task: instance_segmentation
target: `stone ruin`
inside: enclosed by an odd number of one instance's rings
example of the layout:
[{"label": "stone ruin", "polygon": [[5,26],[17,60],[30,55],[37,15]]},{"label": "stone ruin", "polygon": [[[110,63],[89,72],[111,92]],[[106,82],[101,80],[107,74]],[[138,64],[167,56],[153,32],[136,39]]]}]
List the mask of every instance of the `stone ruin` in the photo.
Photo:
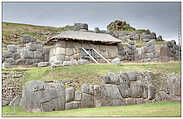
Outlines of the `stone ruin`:
[{"label": "stone ruin", "polygon": [[[160,46],[160,50],[157,50],[155,43],[155,41],[163,41],[162,36],[157,37],[155,33],[146,30],[142,32],[123,32],[119,31],[121,27],[118,27],[114,25],[125,24],[123,23],[118,24],[119,20],[110,27],[113,29],[119,29],[117,30],[100,30],[97,26],[94,31],[88,30],[88,24],[75,23],[72,30],[79,31],[85,31],[99,33],[109,34],[118,38],[122,40],[122,43],[126,41],[127,45],[118,44],[118,47],[108,47],[103,45],[89,46],[86,47],[94,47],[103,54],[105,58],[109,59],[113,64],[118,64],[122,61],[131,61],[144,62],[163,61],[180,60],[181,47],[177,45],[175,41],[170,41],[166,42],[164,46]],[[3,51],[2,56],[2,63],[3,68],[9,68],[14,67],[18,65],[22,65],[41,66],[39,67],[51,65],[52,60],[59,59],[64,59],[65,63],[61,62],[57,62],[52,66],[63,66],[88,63],[88,62],[82,59],[78,62],[75,61],[75,59],[78,59],[80,51],[76,47],[80,47],[78,43],[72,42],[69,43],[64,46],[64,44],[57,44],[62,46],[59,50],[58,46],[54,46],[55,48],[50,51],[50,48],[46,47],[43,43],[36,42],[36,39],[32,38],[26,35],[20,40],[21,44],[17,45],[7,45],[7,51]],[[133,40],[137,40],[143,42],[143,47],[138,48]],[[76,46],[72,50],[68,47],[74,46],[72,45]],[[57,52],[54,57],[51,55],[55,54],[52,52]],[[109,51],[107,50],[111,50],[111,54]],[[60,51],[61,48],[64,50]],[[87,45],[89,44],[84,44]]]},{"label": "stone ruin", "polygon": [[103,84],[99,85],[93,85],[83,84],[80,91],[72,87],[70,88],[65,88],[63,84],[58,82],[46,82],[35,80],[27,82],[24,88],[21,100],[18,104],[22,106],[26,111],[33,112],[43,112],[52,111],[65,110],[82,108],[86,108],[106,106],[120,106],[138,104],[149,103],[157,101],[180,101],[181,93],[180,74],[165,74],[167,75],[159,74],[154,74],[151,72],[140,72],[133,71],[129,72],[119,72],[118,74],[110,73],[106,75],[101,77]]},{"label": "stone ruin", "polygon": [[2,57],[3,67],[6,68],[10,68],[14,67],[18,65],[28,65],[37,66],[39,62],[48,62],[49,58],[49,48],[44,47],[44,45],[42,43],[36,42],[36,40],[28,36],[24,36],[21,40],[22,44],[18,45],[7,45],[7,47],[8,51],[4,52],[3,53]]},{"label": "stone ruin", "polygon": [[166,42],[166,44],[161,47],[160,52],[160,57],[161,61],[166,61],[175,60],[179,60],[180,62],[181,56],[181,47],[175,44],[177,43],[173,40],[171,41]]},{"label": "stone ruin", "polygon": [[136,29],[130,26],[130,25],[125,22],[127,21],[123,21],[117,20],[113,22],[111,22],[108,26],[107,24],[107,29],[110,31],[115,31],[128,30],[134,30]]}]

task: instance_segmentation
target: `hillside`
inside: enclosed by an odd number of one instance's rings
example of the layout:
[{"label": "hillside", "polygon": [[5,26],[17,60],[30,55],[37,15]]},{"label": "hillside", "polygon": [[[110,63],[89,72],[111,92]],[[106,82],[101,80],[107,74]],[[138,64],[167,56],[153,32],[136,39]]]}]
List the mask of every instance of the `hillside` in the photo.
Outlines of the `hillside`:
[{"label": "hillside", "polygon": [[19,44],[20,39],[25,35],[29,35],[31,37],[35,38],[39,42],[45,41],[47,38],[57,34],[63,31],[68,30],[72,30],[73,27],[72,26],[60,27],[41,26],[31,25],[27,24],[11,23],[7,22],[3,22],[2,25],[2,38],[3,44]]},{"label": "hillside", "polygon": [[[42,42],[46,40],[48,38],[58,34],[63,31],[69,30],[73,30],[74,28],[74,26],[71,26],[67,25],[64,27],[57,27],[45,26],[41,26],[26,24],[13,23],[7,22],[2,22],[2,41],[4,45],[13,44],[20,44],[20,42],[21,38],[25,35],[29,35],[29,36],[34,38],[38,41],[36,42]],[[130,28],[118,32],[117,34],[121,35],[120,36],[119,38],[123,41],[124,45],[125,43],[122,37],[128,36],[128,34],[132,34],[133,37],[134,33],[141,34],[144,32],[145,34],[147,31],[142,29],[140,30],[136,30],[133,28],[131,28],[128,24],[126,25]],[[143,45],[143,43],[141,41],[134,39],[137,46],[138,47],[144,46]],[[163,41],[156,41],[155,44],[162,44],[165,42]],[[106,26],[109,27],[113,22]]]}]

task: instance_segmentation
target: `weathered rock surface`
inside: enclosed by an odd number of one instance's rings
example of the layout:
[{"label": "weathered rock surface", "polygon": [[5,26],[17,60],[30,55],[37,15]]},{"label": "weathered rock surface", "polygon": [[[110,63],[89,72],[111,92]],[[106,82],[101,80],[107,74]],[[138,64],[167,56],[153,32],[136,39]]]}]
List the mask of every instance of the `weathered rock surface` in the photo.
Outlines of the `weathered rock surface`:
[{"label": "weathered rock surface", "polygon": [[[27,83],[24,89],[20,105],[24,107],[28,111],[34,112],[41,111],[49,111],[69,109],[88,108],[92,107],[111,106],[118,106],[138,104],[149,103],[156,101],[180,101],[181,94],[180,79],[180,74],[173,74],[163,75],[159,73],[155,74],[151,72],[143,72],[132,71],[128,72],[120,72],[116,74],[110,73],[102,77],[104,84],[98,85],[93,85],[83,84],[81,88],[81,92],[76,90],[74,88],[70,88],[64,89],[64,87],[61,83],[65,81],[59,83],[49,82],[35,81],[31,81]],[[8,104],[3,104],[6,105]]]},{"label": "weathered rock surface", "polygon": [[7,106],[10,102],[6,100],[2,100],[2,106]]},{"label": "weathered rock surface", "polygon": [[41,81],[37,80],[32,80],[34,81],[27,82],[24,88],[22,98],[20,104],[20,105],[26,109],[26,110],[31,112],[35,110],[40,111],[49,111],[64,110],[65,108],[65,90],[63,85],[56,83],[45,83]]},{"label": "weathered rock surface", "polygon": [[38,62],[38,67],[45,67],[49,65],[49,62],[40,62],[39,64]]},{"label": "weathered rock surface", "polygon": [[94,102],[94,97],[92,95],[84,93],[82,93],[81,106],[81,108],[86,108],[95,107]]},{"label": "weathered rock surface", "polygon": [[74,29],[75,31],[84,30],[88,30],[88,24],[79,23],[75,23],[74,25]]},{"label": "weathered rock surface", "polygon": [[80,60],[79,59],[78,64],[88,64],[88,60]]},{"label": "weathered rock surface", "polygon": [[17,51],[17,46],[15,45],[7,45],[8,52],[12,52],[13,53]]},{"label": "weathered rock surface", "polygon": [[22,44],[23,43],[36,42],[36,39],[33,38],[29,36],[25,35],[21,40]]},{"label": "weathered rock surface", "polygon": [[72,109],[76,109],[80,108],[80,101],[71,101],[73,102],[66,103],[65,108],[67,110]]},{"label": "weathered rock surface", "polygon": [[65,92],[66,98],[66,102],[69,102],[74,100],[75,94],[75,90],[72,86],[72,88],[67,88]]},{"label": "weathered rock surface", "polygon": [[120,64],[120,58],[116,57],[118,58],[113,59],[111,63],[114,64]]},{"label": "weathered rock surface", "polygon": [[71,61],[63,61],[63,66],[69,66],[73,64],[73,62]]}]

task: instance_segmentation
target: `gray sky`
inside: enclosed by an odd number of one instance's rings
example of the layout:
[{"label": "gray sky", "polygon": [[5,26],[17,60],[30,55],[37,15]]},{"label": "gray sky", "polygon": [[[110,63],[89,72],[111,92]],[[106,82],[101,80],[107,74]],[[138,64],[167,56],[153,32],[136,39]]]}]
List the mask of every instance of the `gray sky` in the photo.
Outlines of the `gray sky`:
[{"label": "gray sky", "polygon": [[111,22],[118,19],[122,20],[126,20],[132,26],[138,29],[149,29],[154,32],[158,35],[162,35],[165,40],[173,40],[171,39],[178,40],[178,29],[180,29],[181,15],[180,17],[181,11],[181,5],[179,2],[175,3],[135,3],[25,3],[17,3],[3,2],[3,21],[10,22],[22,23],[38,25],[53,26],[61,27],[67,25],[72,25],[75,23],[88,23],[89,29],[93,30],[95,26],[101,29],[106,29],[107,25]]}]

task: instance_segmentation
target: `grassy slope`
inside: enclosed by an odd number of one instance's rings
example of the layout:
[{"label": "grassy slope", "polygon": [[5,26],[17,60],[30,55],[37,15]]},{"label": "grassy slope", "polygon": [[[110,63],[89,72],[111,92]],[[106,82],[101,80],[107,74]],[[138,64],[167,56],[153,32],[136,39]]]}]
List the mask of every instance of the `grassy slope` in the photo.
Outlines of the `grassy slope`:
[{"label": "grassy slope", "polygon": [[[7,22],[3,22],[2,25],[2,31],[3,43],[6,44],[19,44],[19,42],[22,36],[25,35],[25,34],[30,36],[36,39],[37,39],[38,42],[42,42],[46,40],[46,37],[43,35],[38,35],[37,33],[39,32],[44,34],[50,32],[61,32],[66,30],[70,30],[73,28],[71,27],[62,27],[56,28],[58,27],[43,26],[39,26],[26,24],[12,23]],[[142,42],[138,41],[136,41],[136,42],[137,47],[141,47],[145,45]],[[131,30],[133,31],[129,31],[132,32],[144,32],[144,30]],[[155,44],[164,44],[164,41],[156,41]],[[17,35],[18,35],[18,38],[15,38],[12,36]],[[53,35],[49,35],[50,38]],[[130,32],[128,31],[122,31],[125,32]]]},{"label": "grassy slope", "polygon": [[15,106],[17,107],[13,107],[7,106],[9,107],[3,107],[3,113],[7,113],[14,114],[16,115],[4,115],[5,117],[8,116],[27,117],[70,117],[180,117],[181,115],[181,104],[177,102],[158,102],[149,104],[133,105],[126,106],[108,107],[90,108],[77,109],[61,111],[47,112],[35,112],[37,113],[25,112],[21,107]]},{"label": "grassy slope", "polygon": [[[166,63],[139,63],[141,64],[135,63],[125,63],[120,65],[106,64],[101,64],[97,65],[95,64],[91,64],[75,66],[59,67],[52,70],[47,67],[37,68],[26,68],[4,69],[5,70],[27,70],[25,77],[27,79],[23,82],[22,87],[27,81],[34,80],[65,80],[63,79],[69,80],[73,80],[79,82],[80,85],[84,83],[93,84],[101,84],[102,82],[100,78],[101,75],[104,75],[108,73],[108,72],[112,72],[116,73],[120,71],[135,71],[133,70],[142,71],[149,71],[165,73],[180,73],[180,63],[178,62],[170,62]],[[132,106],[112,107],[91,108],[89,109],[81,109],[65,111],[61,111],[36,113],[32,113],[24,112],[22,108],[20,107],[15,107],[15,112],[14,111],[14,107],[3,107],[3,113],[16,113],[17,114],[12,116],[45,116],[45,117],[49,116],[53,117],[54,116],[68,117],[81,116],[86,117],[97,116],[101,117],[110,116],[116,117],[121,116],[180,116],[180,103],[161,102],[161,103],[150,104],[136,105]]]},{"label": "grassy slope", "polygon": [[26,80],[24,80],[23,85],[28,81],[33,80],[41,80],[45,81],[56,80],[73,80],[79,83],[79,85],[84,84],[82,83],[93,84],[102,84],[100,76],[104,75],[110,72],[116,73],[122,71],[120,72],[133,71],[150,71],[164,73],[180,73],[180,63],[178,62],[169,62],[167,63],[126,63],[118,65],[112,64],[90,64],[84,65],[72,66],[58,67],[52,70],[48,67],[43,67],[37,68],[39,67],[31,68],[27,68],[3,69],[6,70],[27,70],[25,77]]},{"label": "grassy slope", "polygon": [[[2,31],[3,43],[8,44],[19,44],[19,42],[22,36],[24,35],[28,35],[32,37],[33,37],[39,41],[37,42],[45,41],[46,39],[47,38],[43,35],[38,35],[37,32],[43,33],[44,34],[50,32],[59,32],[67,30],[68,30],[72,29],[68,27],[62,27],[56,28],[58,27],[43,26],[39,26],[26,24],[12,23],[7,22],[3,22],[2,25]],[[18,37],[19,35],[19,38],[15,38],[12,36],[16,34]]]}]

